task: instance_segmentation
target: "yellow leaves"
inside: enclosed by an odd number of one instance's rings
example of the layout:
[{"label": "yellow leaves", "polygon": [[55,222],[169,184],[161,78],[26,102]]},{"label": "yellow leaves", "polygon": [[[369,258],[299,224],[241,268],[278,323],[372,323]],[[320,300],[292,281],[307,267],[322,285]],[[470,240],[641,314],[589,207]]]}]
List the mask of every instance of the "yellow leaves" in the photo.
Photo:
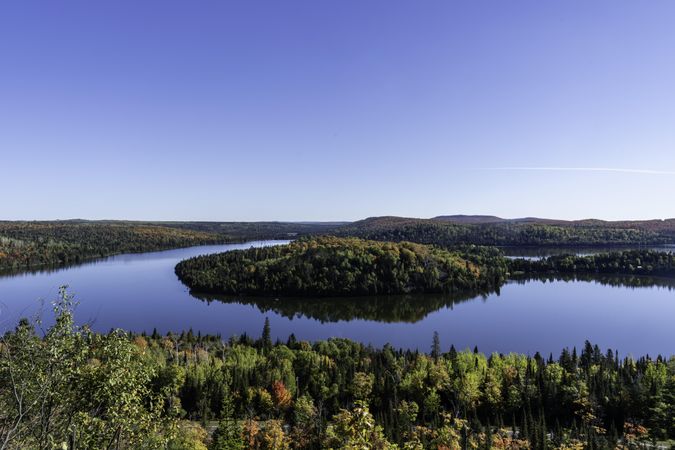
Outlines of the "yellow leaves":
[{"label": "yellow leaves", "polygon": [[[492,444],[490,448],[498,450],[523,450],[532,448],[529,441],[525,439],[518,439],[514,438],[512,433],[509,429],[501,428],[492,437]],[[487,438],[483,433],[481,437],[482,442]]]},{"label": "yellow leaves", "polygon": [[577,440],[572,440],[568,443],[564,443],[559,446],[555,447],[555,450],[584,450],[586,445],[582,442]]},{"label": "yellow leaves", "polygon": [[282,381],[276,380],[272,385],[272,395],[276,408],[283,410],[288,409],[291,405],[292,399],[292,395],[286,388],[286,387]]},{"label": "yellow leaves", "polygon": [[133,341],[134,345],[135,345],[144,353],[148,347],[148,344],[146,339],[142,336],[136,336]]},{"label": "yellow leaves", "polygon": [[633,422],[627,421],[624,425],[624,438],[627,443],[630,444],[648,437],[649,433],[647,428],[639,424]]}]

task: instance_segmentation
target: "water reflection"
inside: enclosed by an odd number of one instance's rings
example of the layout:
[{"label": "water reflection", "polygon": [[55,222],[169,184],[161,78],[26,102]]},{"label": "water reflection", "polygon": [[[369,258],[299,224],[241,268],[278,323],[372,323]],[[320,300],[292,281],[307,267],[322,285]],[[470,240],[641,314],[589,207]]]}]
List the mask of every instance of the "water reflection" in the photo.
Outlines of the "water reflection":
[{"label": "water reflection", "polygon": [[456,294],[418,294],[356,297],[305,298],[239,297],[193,292],[191,295],[209,303],[215,301],[256,306],[262,312],[273,312],[279,315],[290,319],[303,317],[317,320],[323,323],[354,320],[358,319],[389,323],[401,322],[406,323],[417,323],[433,312],[445,308],[452,308],[458,304],[479,299],[486,301],[490,294],[498,294],[498,292],[467,292]]},{"label": "water reflection", "polygon": [[675,278],[634,275],[594,274],[551,274],[549,275],[539,275],[535,276],[521,275],[512,276],[510,280],[515,283],[522,284],[526,284],[531,281],[550,282],[560,281],[565,282],[589,282],[599,284],[605,286],[629,288],[635,289],[656,287],[666,289],[670,291],[675,289]]},{"label": "water reflection", "polygon": [[[475,301],[487,301],[500,295],[500,290],[489,292],[464,292],[456,294],[419,294],[376,296],[319,298],[271,297],[248,297],[195,292],[191,290],[190,295],[207,303],[216,302],[254,306],[263,313],[272,312],[288,319],[299,318],[313,319],[325,323],[355,320],[369,320],[386,323],[415,323],[421,321],[433,312],[446,308],[452,309],[458,304]],[[664,288],[670,291],[675,289],[675,279],[671,278],[639,276],[604,275],[567,275],[517,276],[510,279],[508,283],[524,285],[533,282],[549,283],[560,282],[572,283],[577,282],[593,283],[605,286],[639,289],[655,287]]]},{"label": "water reflection", "polygon": [[143,254],[121,255],[81,265],[0,278],[0,331],[14,327],[20,317],[32,316],[40,306],[39,299],[45,299],[45,307],[49,311],[49,301],[55,299],[60,285],[67,284],[79,303],[76,313],[77,323],[92,323],[95,330],[104,332],[117,327],[136,332],[180,332],[190,328],[203,334],[219,334],[226,337],[238,334],[259,335],[266,317],[270,320],[273,338],[285,340],[292,332],[298,339],[313,340],[342,337],[380,346],[389,343],[396,347],[428,350],[433,332],[438,331],[444,348],[475,348],[488,352],[558,353],[563,347],[581,346],[587,339],[605,348],[616,348],[635,355],[652,354],[672,354],[675,332],[672,322],[675,312],[674,280],[644,277],[590,276],[547,277],[511,280],[494,293],[466,293],[459,295],[419,295],[337,299],[289,299],[217,298],[212,295],[196,299],[174,274],[174,267],[180,260],[198,255],[284,242],[267,242],[197,247]]}]

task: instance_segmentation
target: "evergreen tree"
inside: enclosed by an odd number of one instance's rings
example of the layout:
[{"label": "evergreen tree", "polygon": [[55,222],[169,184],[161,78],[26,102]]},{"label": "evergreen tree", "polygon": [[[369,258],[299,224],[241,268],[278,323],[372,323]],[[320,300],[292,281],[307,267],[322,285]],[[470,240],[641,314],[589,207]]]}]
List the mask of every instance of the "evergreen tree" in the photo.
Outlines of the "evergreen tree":
[{"label": "evergreen tree", "polygon": [[441,348],[439,335],[437,331],[434,331],[431,351],[431,355],[434,360],[434,361],[438,361],[439,358],[441,354]]},{"label": "evergreen tree", "polygon": [[234,416],[234,407],[229,390],[224,394],[220,420],[217,429],[213,432],[212,441],[209,450],[242,450],[245,448],[242,433],[242,429],[238,424]]},{"label": "evergreen tree", "polygon": [[262,340],[262,347],[265,352],[269,352],[272,347],[271,332],[270,322],[268,317],[266,317],[262,333],[261,342]]}]

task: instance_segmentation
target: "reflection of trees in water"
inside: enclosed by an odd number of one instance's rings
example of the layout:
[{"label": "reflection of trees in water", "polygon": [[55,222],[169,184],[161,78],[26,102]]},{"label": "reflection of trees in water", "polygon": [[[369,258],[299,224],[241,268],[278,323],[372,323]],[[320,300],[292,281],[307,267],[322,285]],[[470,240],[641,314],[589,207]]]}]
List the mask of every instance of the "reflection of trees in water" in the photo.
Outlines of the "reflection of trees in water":
[{"label": "reflection of trees in water", "polygon": [[552,274],[548,275],[539,275],[533,276],[523,275],[511,276],[510,281],[519,284],[525,284],[531,281],[552,282],[556,281],[571,282],[591,282],[600,284],[605,286],[633,288],[634,289],[655,287],[664,288],[670,290],[675,290],[675,278],[634,275],[591,274]]},{"label": "reflection of trees in water", "polygon": [[[287,318],[305,317],[324,322],[348,321],[357,319],[370,320],[389,323],[400,322],[416,323],[431,313],[446,307],[452,308],[454,305],[480,299],[486,300],[488,296],[494,293],[499,294],[498,290],[490,292],[467,292],[456,294],[421,294],[355,297],[309,298],[238,297],[205,293],[191,292],[192,296],[207,302],[217,301],[255,306],[263,312],[271,311]],[[592,282],[615,287],[640,288],[657,287],[675,290],[675,279],[643,276],[599,275],[592,274],[582,275],[553,275],[531,277],[519,276],[511,278],[510,283],[525,284],[532,281],[552,282],[556,281],[573,282]]]},{"label": "reflection of trees in water", "polygon": [[8,268],[0,270],[0,278],[7,278],[19,276],[47,275],[53,273],[67,270],[68,269],[76,267],[100,264],[118,255],[112,255],[110,256],[105,256],[85,258],[78,262],[73,262],[62,264],[55,264],[35,265],[30,267]]},{"label": "reflection of trees in water", "polygon": [[192,292],[191,295],[206,302],[219,301],[226,303],[232,303],[254,305],[264,312],[271,311],[288,318],[305,317],[325,322],[347,321],[356,319],[371,320],[382,322],[406,322],[413,323],[424,319],[428,314],[443,308],[480,298],[484,300],[493,292],[474,292],[454,294],[419,294],[357,297],[301,298],[241,297]]}]

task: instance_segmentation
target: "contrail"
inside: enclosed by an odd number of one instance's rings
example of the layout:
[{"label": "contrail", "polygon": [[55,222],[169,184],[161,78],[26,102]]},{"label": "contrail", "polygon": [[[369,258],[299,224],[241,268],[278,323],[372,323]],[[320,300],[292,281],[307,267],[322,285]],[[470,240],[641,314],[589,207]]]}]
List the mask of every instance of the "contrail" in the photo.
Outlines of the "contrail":
[{"label": "contrail", "polygon": [[615,168],[602,167],[493,167],[489,168],[482,168],[478,170],[514,171],[548,171],[593,172],[604,172],[623,173],[638,174],[661,175],[675,175],[675,171],[654,170],[648,169]]}]

